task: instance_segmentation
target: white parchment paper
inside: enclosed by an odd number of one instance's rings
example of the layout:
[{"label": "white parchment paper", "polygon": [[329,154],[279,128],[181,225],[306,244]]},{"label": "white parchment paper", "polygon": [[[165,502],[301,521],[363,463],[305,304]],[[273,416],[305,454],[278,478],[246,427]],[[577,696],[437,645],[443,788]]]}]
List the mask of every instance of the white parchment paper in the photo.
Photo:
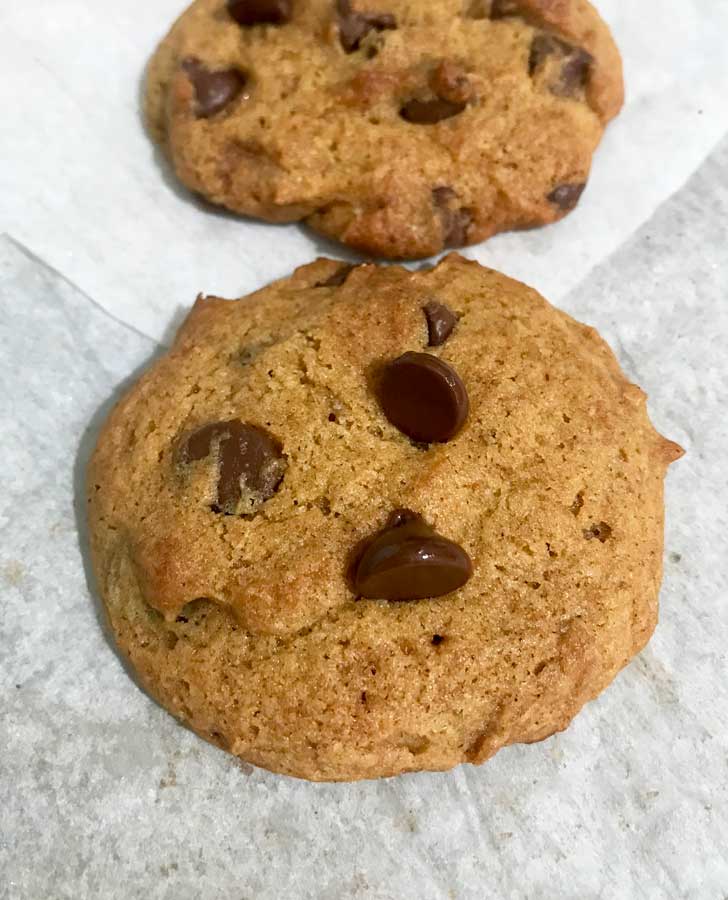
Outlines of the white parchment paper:
[{"label": "white parchment paper", "polygon": [[727,141],[693,180],[612,257],[564,299],[565,308],[598,326],[613,342],[627,371],[649,391],[655,424],[688,449],[667,480],[666,576],[661,601],[661,623],[649,647],[566,732],[536,746],[507,748],[485,766],[353,785],[311,785],[243,766],[184,730],[135,687],[105,639],[87,582],[82,493],[83,468],[100,423],[121,382],[156,353],[155,343],[115,321],[25,250],[7,239],[0,242],[0,424],[3,480],[0,513],[0,898],[129,898],[294,900],[500,900],[504,898],[706,898],[722,900],[728,892],[728,621],[727,506],[728,268],[723,227],[728,220]]},{"label": "white parchment paper", "polygon": [[141,129],[137,108],[141,68],[182,1],[102,3],[86,0],[0,0],[0,229],[0,242],[0,899],[163,900],[553,900],[688,898],[724,900],[728,893],[728,361],[728,141],[724,140],[679,193],[671,197],[728,131],[728,0],[600,2],[624,52],[630,102],[600,150],[589,189],[577,213],[551,229],[499,237],[469,254],[530,282],[577,317],[600,328],[630,376],[648,391],[655,424],[689,451],[668,475],[665,576],[660,627],[646,651],[564,733],[536,746],[508,748],[485,766],[355,785],[310,785],[243,766],[180,727],[133,684],[106,639],[88,574],[83,513],[83,470],[101,421],[125,382],[153,357],[198,290],[237,297],[321,253],[345,255],[295,226],[275,227],[240,221],[198,205],[166,176]]},{"label": "white parchment paper", "polygon": [[[234,297],[248,292],[321,254],[346,255],[343,250],[296,226],[272,226],[242,221],[198,203],[176,184],[142,130],[139,109],[143,68],[156,43],[183,8],[186,0],[130,0],[102,3],[85,0],[0,0],[0,48],[4,77],[0,78],[0,231],[8,231],[116,316],[158,340],[169,326],[170,311],[188,306],[199,291]],[[595,163],[589,187],[578,210],[558,225],[533,232],[501,236],[469,252],[476,259],[535,285],[557,303],[600,261],[622,243],[695,169],[728,129],[728,0],[599,0],[598,6],[613,29],[624,55],[628,106],[609,130]]]}]

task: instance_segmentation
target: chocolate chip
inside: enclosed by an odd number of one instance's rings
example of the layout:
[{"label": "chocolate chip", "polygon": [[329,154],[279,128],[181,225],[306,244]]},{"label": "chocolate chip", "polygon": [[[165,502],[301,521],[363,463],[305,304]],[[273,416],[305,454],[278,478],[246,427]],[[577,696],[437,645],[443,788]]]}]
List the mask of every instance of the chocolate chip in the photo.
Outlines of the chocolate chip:
[{"label": "chocolate chip", "polygon": [[457,194],[452,188],[443,186],[435,188],[432,193],[433,200],[442,221],[443,231],[443,246],[447,247],[464,245],[468,238],[467,232],[472,220],[472,216],[469,210],[461,208],[457,202]]},{"label": "chocolate chip", "polygon": [[228,13],[235,21],[244,26],[251,26],[261,24],[269,24],[280,25],[289,22],[292,17],[293,5],[292,0],[228,0],[227,5]]},{"label": "chocolate chip", "polygon": [[468,76],[467,70],[461,65],[451,60],[441,60],[434,69],[430,78],[430,87],[438,98],[457,104],[465,104],[473,98],[473,86]]},{"label": "chocolate chip", "polygon": [[388,528],[400,527],[409,523],[421,522],[422,518],[420,515],[409,509],[403,509],[405,508],[395,510],[391,513],[386,524]]},{"label": "chocolate chip", "polygon": [[466,420],[470,408],[466,388],[457,373],[443,360],[425,353],[407,352],[387,365],[382,376],[379,395],[381,406],[389,421],[412,440],[425,443],[447,442],[457,434]]},{"label": "chocolate chip", "polygon": [[440,98],[422,100],[414,98],[404,103],[400,110],[400,116],[407,121],[414,124],[434,124],[457,115],[465,109],[466,103],[456,103]]},{"label": "chocolate chip", "polygon": [[498,19],[517,16],[522,13],[516,0],[492,0],[490,16],[491,19]]},{"label": "chocolate chip", "polygon": [[429,339],[428,340],[428,346],[442,346],[451,334],[458,320],[456,314],[448,307],[437,301],[433,300],[428,302],[423,308],[427,322]]},{"label": "chocolate chip", "polygon": [[533,37],[529,57],[529,74],[532,76],[542,69],[546,67],[548,89],[557,96],[576,97],[587,81],[593,58],[586,50],[574,46],[551,35],[540,34]]},{"label": "chocolate chip", "polygon": [[559,82],[551,86],[552,92],[565,96],[574,96],[587,82],[593,60],[591,54],[580,48],[572,48],[572,52],[566,57],[562,65]]},{"label": "chocolate chip", "polygon": [[366,548],[357,565],[354,578],[354,586],[357,593],[364,598],[397,601],[407,601],[438,597],[451,593],[464,585],[472,575],[472,563],[467,553],[457,544],[440,535],[418,515],[408,510],[400,510],[393,514],[384,529],[374,536]]},{"label": "chocolate chip", "polygon": [[568,183],[557,186],[546,198],[564,212],[572,210],[577,204],[586,186],[586,183]]},{"label": "chocolate chip", "polygon": [[196,105],[195,114],[201,118],[208,118],[219,112],[235,99],[242,91],[246,83],[246,78],[242,73],[235,69],[212,71],[207,68],[197,60],[191,59],[183,62],[183,68],[190,80],[195,90]]},{"label": "chocolate chip", "polygon": [[395,17],[388,13],[381,13],[359,12],[352,9],[350,0],[337,0],[337,9],[340,41],[345,51],[351,53],[358,49],[362,41],[372,30],[379,31],[394,29],[398,26]]},{"label": "chocolate chip", "polygon": [[532,75],[542,66],[548,57],[558,52],[557,42],[553,37],[543,34],[537,34],[532,41],[529,56],[529,74]]},{"label": "chocolate chip", "polygon": [[462,112],[473,95],[473,87],[463,66],[450,60],[442,60],[434,68],[429,80],[429,87],[436,97],[428,99],[413,98],[405,102],[400,109],[400,116],[407,121],[416,124],[434,124],[454,116]]},{"label": "chocolate chip", "polygon": [[274,438],[261,429],[237,420],[209,423],[188,436],[182,448],[182,463],[189,463],[201,460],[215,453],[219,472],[216,503],[212,505],[214,511],[231,515],[236,514],[241,500],[251,508],[269,499],[277,490],[283,478],[285,465],[280,446]]},{"label": "chocolate chip", "polygon": [[445,216],[444,243],[444,247],[456,247],[464,245],[467,241],[467,233],[469,226],[472,221],[472,217],[469,211],[464,209],[460,209],[456,211],[451,211]]},{"label": "chocolate chip", "polygon": [[314,287],[337,287],[343,285],[351,271],[356,267],[352,264],[345,264],[326,279],[315,284]]}]

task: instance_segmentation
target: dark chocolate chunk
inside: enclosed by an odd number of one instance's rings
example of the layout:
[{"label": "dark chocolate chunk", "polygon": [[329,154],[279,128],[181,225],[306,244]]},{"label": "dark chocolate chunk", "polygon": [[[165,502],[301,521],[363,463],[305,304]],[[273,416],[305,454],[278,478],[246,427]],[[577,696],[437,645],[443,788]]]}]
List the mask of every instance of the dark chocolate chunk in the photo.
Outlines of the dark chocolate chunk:
[{"label": "dark chocolate chunk", "polygon": [[451,334],[458,320],[456,315],[450,308],[435,300],[431,300],[423,308],[427,322],[428,328],[428,346],[442,346]]},{"label": "dark chocolate chunk", "polygon": [[433,99],[423,100],[414,98],[404,103],[400,110],[400,116],[407,121],[414,124],[435,124],[463,112],[467,104],[463,102],[453,102],[438,97]]},{"label": "dark chocolate chunk", "polygon": [[393,514],[384,529],[374,536],[365,549],[357,565],[354,577],[354,588],[359,595],[365,598],[395,601],[409,601],[443,596],[460,588],[471,578],[473,569],[470,558],[463,548],[439,534],[418,515],[408,510],[399,510]]},{"label": "dark chocolate chunk", "polygon": [[235,21],[244,26],[251,26],[261,24],[281,25],[291,21],[293,6],[292,0],[228,0],[227,5],[228,13]]},{"label": "dark chocolate chunk", "polygon": [[443,186],[435,188],[432,193],[433,201],[437,209],[443,224],[443,247],[463,246],[467,241],[468,228],[472,221],[472,216],[469,210],[460,207],[457,203],[457,195],[452,188]]},{"label": "dark chocolate chunk", "polygon": [[387,364],[381,379],[379,397],[382,408],[389,421],[412,440],[424,443],[447,442],[457,434],[466,420],[470,408],[466,388],[457,373],[443,360],[425,353],[408,352]]},{"label": "dark chocolate chunk", "polygon": [[318,287],[335,287],[342,286],[351,272],[356,267],[352,264],[345,264],[337,270],[325,280],[318,282],[313,286]]},{"label": "dark chocolate chunk", "polygon": [[572,210],[577,204],[586,186],[586,183],[568,183],[557,186],[546,198],[564,212]]},{"label": "dark chocolate chunk", "polygon": [[340,40],[343,48],[348,54],[358,49],[365,36],[373,30],[378,31],[395,29],[397,25],[395,17],[388,13],[381,13],[359,12],[352,9],[350,0],[337,0],[337,8]]},{"label": "dark chocolate chunk", "polygon": [[182,463],[189,463],[207,458],[214,453],[217,459],[218,471],[217,498],[212,507],[214,511],[232,515],[238,512],[238,505],[244,495],[251,507],[263,502],[273,496],[282,481],[285,465],[280,446],[274,438],[258,427],[246,424],[237,419],[225,422],[214,422],[202,427],[188,436],[182,447]]},{"label": "dark chocolate chunk", "polygon": [[196,59],[188,59],[182,65],[194,88],[196,103],[195,114],[201,118],[209,118],[222,110],[240,94],[246,83],[246,78],[241,72],[235,69],[211,71]]}]

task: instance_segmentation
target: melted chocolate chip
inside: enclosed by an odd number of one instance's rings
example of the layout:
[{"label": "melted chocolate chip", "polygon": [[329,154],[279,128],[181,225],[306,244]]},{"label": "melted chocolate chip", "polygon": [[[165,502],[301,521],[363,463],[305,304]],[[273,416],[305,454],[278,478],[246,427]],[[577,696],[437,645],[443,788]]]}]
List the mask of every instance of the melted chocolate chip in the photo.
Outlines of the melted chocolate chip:
[{"label": "melted chocolate chip", "polygon": [[587,82],[593,61],[593,57],[586,51],[580,48],[572,48],[571,52],[565,59],[562,65],[559,82],[551,87],[552,92],[565,96],[574,96]]},{"label": "melted chocolate chip", "polygon": [[586,186],[586,183],[571,183],[557,186],[546,198],[564,212],[572,210],[577,204]]},{"label": "melted chocolate chip", "polygon": [[558,96],[575,97],[587,82],[593,58],[587,51],[547,34],[540,34],[533,37],[529,57],[529,73],[532,77],[543,68],[547,68],[548,87],[551,92]]},{"label": "melted chocolate chip", "polygon": [[440,98],[422,100],[414,98],[404,103],[400,110],[400,116],[407,121],[414,124],[434,124],[457,115],[465,109],[467,103],[461,102],[457,103]]},{"label": "melted chocolate chip", "polygon": [[553,37],[543,34],[537,34],[532,41],[529,56],[529,74],[532,75],[540,68],[549,57],[558,51],[557,42]]},{"label": "melted chocolate chip", "polygon": [[227,5],[228,13],[235,21],[244,26],[251,26],[261,24],[270,24],[279,25],[287,23],[291,20],[293,8],[293,0],[228,0]]},{"label": "melted chocolate chip", "polygon": [[420,516],[408,510],[399,510],[391,516],[385,528],[373,537],[359,560],[354,577],[354,586],[357,593],[364,598],[398,601],[409,601],[443,596],[460,588],[471,578],[473,569],[470,558],[463,548],[434,531]]},{"label": "melted chocolate chip", "polygon": [[452,60],[441,60],[432,71],[429,80],[429,88],[436,97],[425,99],[415,97],[405,102],[400,109],[400,116],[406,121],[416,124],[434,124],[457,115],[463,111],[473,96],[473,88],[465,68]]},{"label": "melted chocolate chip", "polygon": [[465,104],[473,98],[474,90],[466,69],[461,65],[451,60],[441,60],[434,69],[430,77],[430,86],[434,93],[441,99],[449,101],[455,104]]},{"label": "melted chocolate chip", "polygon": [[445,222],[444,233],[444,247],[455,247],[464,245],[467,241],[467,232],[472,219],[470,212],[464,209],[460,209],[455,211],[449,210],[443,217]]},{"label": "melted chocolate chip", "polygon": [[395,17],[391,14],[383,13],[360,12],[352,10],[350,0],[337,0],[337,8],[340,40],[343,48],[348,54],[358,49],[362,40],[373,30],[378,31],[396,29],[397,25]]},{"label": "melted chocolate chip", "polygon": [[469,210],[457,206],[457,194],[452,188],[443,186],[434,189],[432,193],[433,201],[439,213],[443,227],[443,247],[463,246],[467,241],[467,232],[472,220],[472,216]]},{"label": "melted chocolate chip", "polygon": [[203,426],[188,437],[182,448],[182,462],[189,463],[205,459],[215,451],[219,471],[216,502],[212,507],[214,511],[231,515],[235,513],[245,491],[245,498],[251,506],[264,502],[273,496],[282,481],[285,465],[280,446],[271,436],[261,429],[237,420],[224,422],[216,422]]},{"label": "melted chocolate chip", "polygon": [[466,420],[470,408],[466,389],[458,374],[446,363],[437,357],[424,353],[408,352],[388,364],[383,373],[380,386],[379,397],[382,408],[388,420],[412,440],[424,443],[447,442],[457,434]]},{"label": "melted chocolate chip", "polygon": [[356,267],[352,264],[345,264],[326,279],[315,284],[314,287],[337,287],[343,285],[351,272]]},{"label": "melted chocolate chip", "polygon": [[428,302],[423,308],[428,326],[428,346],[442,346],[451,334],[458,320],[456,314],[448,307],[437,301],[433,300]]},{"label": "melted chocolate chip", "polygon": [[235,69],[212,71],[207,68],[197,60],[191,59],[183,62],[183,68],[190,80],[195,90],[196,107],[195,112],[199,118],[209,118],[222,110],[240,94],[246,83],[246,78],[242,73]]}]

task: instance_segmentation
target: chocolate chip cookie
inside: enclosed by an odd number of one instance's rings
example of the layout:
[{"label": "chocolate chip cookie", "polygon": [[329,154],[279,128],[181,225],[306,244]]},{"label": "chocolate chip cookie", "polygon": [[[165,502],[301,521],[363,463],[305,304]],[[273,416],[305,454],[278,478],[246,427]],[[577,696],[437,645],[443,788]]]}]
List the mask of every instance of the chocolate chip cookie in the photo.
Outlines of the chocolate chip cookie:
[{"label": "chocolate chip cookie", "polygon": [[153,58],[148,74],[147,116],[152,133],[164,147],[180,179],[192,190],[234,211],[273,222],[306,221],[312,228],[362,251],[391,258],[426,257],[446,247],[477,243],[500,231],[551,223],[575,208],[587,182],[592,156],[608,122],[620,109],[623,97],[621,59],[607,27],[587,0],[227,0],[196,0],[175,24]]},{"label": "chocolate chip cookie", "polygon": [[258,766],[314,780],[357,779],[481,762],[508,743],[537,741],[560,729],[646,644],[655,624],[662,563],[663,477],[681,449],[658,435],[648,420],[644,394],[627,380],[597,332],[558,312],[530,288],[452,254],[434,268],[413,273],[401,267],[349,266],[323,258],[241,301],[200,297],[172,346],[117,406],[104,428],[88,471],[89,509],[96,574],[116,639],[150,693],[199,734]]}]

